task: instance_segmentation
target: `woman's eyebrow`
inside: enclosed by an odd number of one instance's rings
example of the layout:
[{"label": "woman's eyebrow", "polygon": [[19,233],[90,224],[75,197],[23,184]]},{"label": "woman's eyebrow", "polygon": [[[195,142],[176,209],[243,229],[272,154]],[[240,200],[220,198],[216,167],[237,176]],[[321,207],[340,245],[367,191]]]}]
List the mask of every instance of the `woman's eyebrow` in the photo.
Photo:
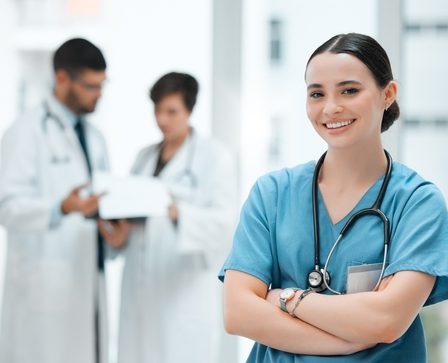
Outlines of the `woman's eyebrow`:
[{"label": "woman's eyebrow", "polygon": [[354,80],[348,80],[344,81],[337,83],[338,88],[339,87],[348,85],[353,84],[357,85],[361,85],[362,83],[358,81]]},{"label": "woman's eyebrow", "polygon": [[[354,80],[345,80],[347,81],[342,81],[336,84],[337,87],[340,87],[350,85],[362,85],[362,83],[358,81]],[[316,83],[314,83],[307,86],[307,90],[323,88],[322,84]]]},{"label": "woman's eyebrow", "polygon": [[307,90],[314,88],[322,88],[322,85],[320,84],[315,83],[311,84],[307,86]]}]

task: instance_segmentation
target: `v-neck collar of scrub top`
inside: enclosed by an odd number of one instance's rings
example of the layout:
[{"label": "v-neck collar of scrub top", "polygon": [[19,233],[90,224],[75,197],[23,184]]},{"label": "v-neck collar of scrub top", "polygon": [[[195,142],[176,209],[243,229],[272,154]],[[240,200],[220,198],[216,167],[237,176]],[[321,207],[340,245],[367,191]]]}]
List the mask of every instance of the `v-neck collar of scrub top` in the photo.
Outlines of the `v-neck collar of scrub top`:
[{"label": "v-neck collar of scrub top", "polygon": [[341,219],[335,223],[332,221],[319,187],[318,188],[318,208],[320,212],[319,214],[323,215],[327,224],[332,227],[333,230],[337,235],[351,216],[362,209],[371,207],[374,203],[377,197],[383,181],[384,179],[384,175],[382,175],[373,183],[361,197],[352,209]]}]

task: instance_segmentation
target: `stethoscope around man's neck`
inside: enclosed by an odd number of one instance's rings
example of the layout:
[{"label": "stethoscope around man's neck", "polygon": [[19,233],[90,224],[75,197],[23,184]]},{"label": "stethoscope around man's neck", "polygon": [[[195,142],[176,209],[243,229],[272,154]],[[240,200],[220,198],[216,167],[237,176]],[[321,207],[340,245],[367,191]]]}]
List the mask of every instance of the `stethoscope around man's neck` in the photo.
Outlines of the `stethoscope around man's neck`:
[{"label": "stethoscope around man's neck", "polygon": [[371,208],[365,208],[351,215],[341,230],[338,237],[334,243],[327,257],[323,269],[320,265],[320,249],[319,226],[318,199],[318,181],[319,173],[325,158],[326,152],[321,156],[316,165],[313,177],[312,192],[313,223],[314,225],[314,269],[308,273],[308,284],[309,288],[317,292],[323,291],[327,289],[333,293],[339,295],[343,293],[330,287],[331,279],[330,274],[327,270],[334,251],[341,241],[344,235],[355,223],[359,218],[368,215],[372,215],[381,219],[383,224],[384,242],[384,249],[382,266],[379,278],[373,290],[377,289],[384,275],[385,268],[387,263],[388,249],[390,240],[389,221],[386,215],[380,210],[381,204],[387,188],[392,172],[392,156],[384,149],[387,160],[387,168],[381,188],[375,201]]},{"label": "stethoscope around man's neck", "polygon": [[[65,133],[67,129],[62,120],[52,111],[48,101],[44,101],[42,102],[44,113],[41,120],[43,131],[48,137],[49,132],[48,125],[49,121],[53,121],[58,127],[61,132]],[[50,160],[52,164],[64,164],[69,163],[71,159],[68,153],[64,152],[64,149],[57,151],[54,146],[53,142],[49,141],[48,143],[51,155]]]},{"label": "stethoscope around man's neck", "polygon": [[63,123],[58,116],[57,116],[52,112],[50,107],[48,101],[43,101],[44,114],[42,118],[42,125],[45,133],[46,131],[47,133],[47,125],[49,120],[54,120],[60,128],[61,130],[65,130],[65,127]]}]

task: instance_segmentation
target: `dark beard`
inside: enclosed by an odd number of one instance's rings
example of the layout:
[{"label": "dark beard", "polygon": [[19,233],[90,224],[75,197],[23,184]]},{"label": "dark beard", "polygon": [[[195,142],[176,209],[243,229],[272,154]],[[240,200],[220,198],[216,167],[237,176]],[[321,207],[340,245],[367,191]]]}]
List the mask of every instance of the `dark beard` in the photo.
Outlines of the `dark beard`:
[{"label": "dark beard", "polygon": [[70,89],[67,94],[66,101],[66,105],[77,114],[86,114],[94,112],[96,106],[96,102],[92,107],[86,107],[81,104],[78,97],[75,92],[71,89]]}]

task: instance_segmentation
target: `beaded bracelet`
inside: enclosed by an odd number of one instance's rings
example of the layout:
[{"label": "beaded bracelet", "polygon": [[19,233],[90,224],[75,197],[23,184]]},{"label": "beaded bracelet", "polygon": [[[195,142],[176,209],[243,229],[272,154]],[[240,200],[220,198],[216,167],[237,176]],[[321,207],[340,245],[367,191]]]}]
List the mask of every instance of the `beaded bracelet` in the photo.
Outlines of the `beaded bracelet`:
[{"label": "beaded bracelet", "polygon": [[296,318],[298,318],[295,314],[295,310],[296,310],[300,302],[309,294],[313,292],[314,291],[310,288],[307,289],[302,291],[297,300],[291,312],[290,311],[290,315]]}]

